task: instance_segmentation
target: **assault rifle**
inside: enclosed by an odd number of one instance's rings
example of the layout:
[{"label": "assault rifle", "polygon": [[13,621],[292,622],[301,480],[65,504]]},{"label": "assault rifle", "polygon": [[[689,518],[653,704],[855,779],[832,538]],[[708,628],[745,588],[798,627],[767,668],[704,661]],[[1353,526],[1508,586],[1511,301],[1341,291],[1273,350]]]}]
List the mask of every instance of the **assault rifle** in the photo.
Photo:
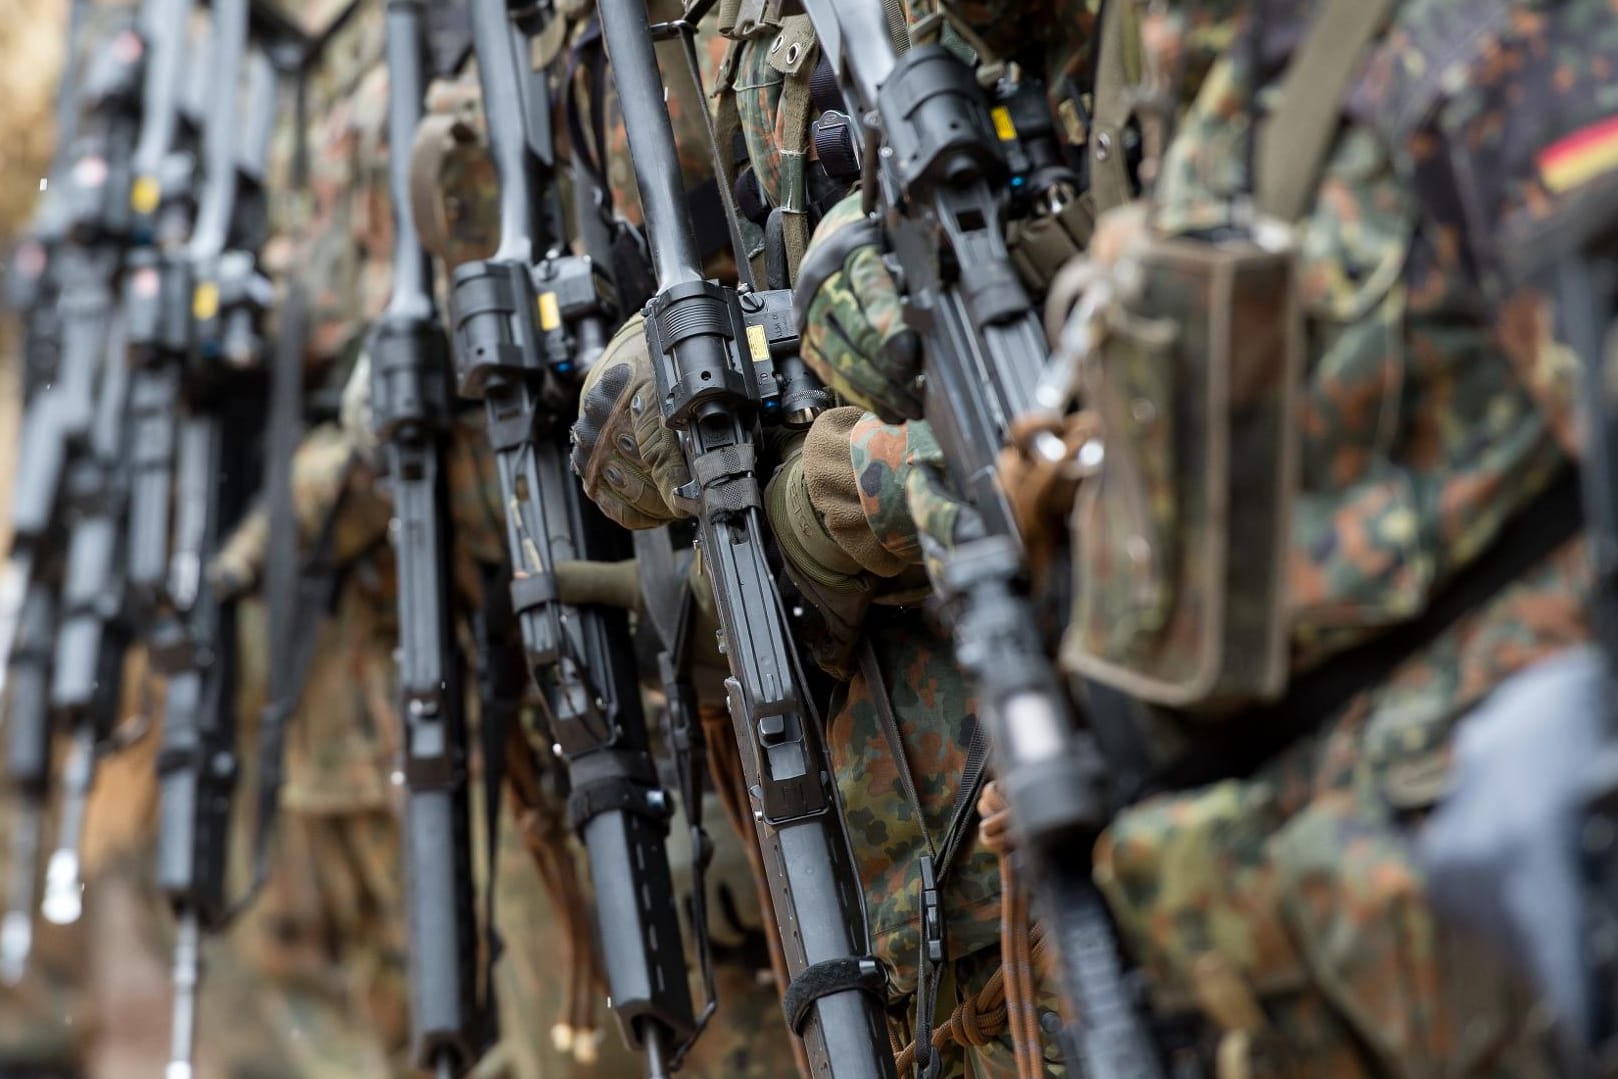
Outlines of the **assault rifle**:
[{"label": "assault rifle", "polygon": [[261,420],[262,366],[258,321],[269,290],[255,265],[267,228],[262,183],[276,100],[276,79],[266,56],[248,50],[248,0],[216,0],[213,6],[213,97],[204,132],[205,183],[184,265],[189,278],[189,344],[180,377],[181,408],[175,458],[173,535],[168,567],[148,640],[153,666],[166,677],[165,714],[158,764],[160,795],[155,880],[177,916],[169,1079],[187,1079],[192,1073],[201,935],[221,928],[236,911],[226,898],[226,854],[232,796],[237,774],[235,697],[236,601],[217,595],[203,570],[247,505],[247,478]]},{"label": "assault rifle", "polygon": [[[44,580],[29,581],[24,571],[0,579],[0,620],[14,636],[0,651],[0,695],[9,689],[5,773],[9,791],[21,800],[9,837],[11,869],[7,890],[7,911],[0,925],[0,980],[12,985],[22,978],[32,941],[32,923],[41,816],[50,770],[49,703],[50,660],[57,621],[55,590]],[[73,0],[69,12],[64,59],[55,110],[56,141],[44,193],[26,236],[7,266],[6,305],[23,320],[22,363],[19,388],[26,409],[49,379],[61,341],[54,263],[65,240],[62,204],[69,150],[76,137],[82,91],[80,76],[87,0]],[[41,421],[37,413],[24,427],[35,432],[26,449],[41,448]]]},{"label": "assault rifle", "polygon": [[896,54],[883,5],[875,0],[806,0],[805,7],[843,89],[854,127],[863,133],[866,209],[880,211],[871,226],[889,246],[905,298],[907,319],[921,333],[925,351],[925,408],[957,492],[977,514],[981,534],[949,551],[938,588],[955,612],[956,657],[975,682],[999,777],[1021,839],[1035,862],[1035,889],[1060,952],[1063,983],[1079,1027],[1068,1033],[1068,1062],[1091,1077],[1156,1076],[1161,1070],[1122,979],[1122,965],[1102,898],[1090,878],[1089,851],[1108,817],[1101,753],[1091,730],[1075,725],[1066,695],[1040,637],[1032,607],[1021,591],[1022,540],[995,468],[1012,419],[1031,410],[1048,354],[1043,333],[1004,244],[998,184],[1008,173],[988,106],[969,66],[940,45],[921,46]]},{"label": "assault rifle", "polygon": [[730,664],[727,695],[746,783],[753,796],[756,831],[768,873],[779,936],[792,981],[785,992],[786,1013],[794,1032],[803,1038],[813,1074],[843,1079],[894,1075],[880,996],[884,978],[869,946],[855,869],[820,738],[820,729],[766,549],[755,431],[761,415],[807,420],[822,406],[824,395],[797,357],[797,332],[788,293],[734,290],[705,280],[680,182],[675,141],[644,3],[634,0],[601,0],[597,10],[622,107],[659,291],[646,307],[646,329],[664,421],[678,432],[691,470],[700,550],[716,596],[724,650]]},{"label": "assault rifle", "polygon": [[628,1043],[644,1054],[647,1076],[665,1077],[701,1027],[694,1016],[665,841],[671,808],[651,758],[625,611],[562,602],[554,570],[562,560],[610,561],[626,556],[627,536],[606,521],[584,495],[569,465],[569,436],[581,377],[606,345],[609,318],[600,271],[591,259],[565,254],[548,185],[554,166],[548,87],[530,71],[528,37],[509,17],[503,0],[473,0],[473,37],[500,191],[501,241],[492,259],[459,266],[453,274],[456,364],[461,396],[483,400],[506,512],[512,600],[531,677],[543,694],[548,728],[569,779],[568,819],[588,852],[611,1002]]},{"label": "assault rifle", "polygon": [[448,498],[443,458],[450,422],[449,360],[432,293],[431,267],[410,212],[410,153],[426,87],[423,0],[390,0],[387,10],[386,54],[389,76],[390,181],[395,231],[391,298],[370,337],[373,424],[384,448],[395,508],[393,534],[398,576],[399,684],[405,728],[404,773],[408,793],[404,822],[414,1062],[444,1079],[464,1074],[478,1057],[476,916],[471,880],[464,672],[454,633]]},{"label": "assault rifle", "polygon": [[125,265],[137,272],[123,275],[124,291],[108,344],[97,417],[88,448],[69,473],[68,511],[72,518],[52,688],[52,704],[74,735],[66,770],[62,827],[46,880],[46,917],[57,922],[76,920],[80,906],[78,855],[84,809],[97,757],[112,743],[126,651],[133,636],[124,572],[125,525],[128,484],[130,370],[128,360],[129,301],[143,279],[138,270],[145,241],[136,226],[142,201],[141,186],[132,179],[175,130],[181,82],[181,56],[186,46],[188,5],[166,0],[150,0],[142,14],[142,36],[145,46],[140,134],[130,158],[130,181],[111,196],[125,200],[122,210],[129,225]]},{"label": "assault rifle", "polygon": [[[28,399],[48,378],[58,340],[56,313],[56,285],[52,267],[59,248],[64,241],[63,199],[71,148],[76,140],[82,93],[82,55],[84,51],[89,0],[72,0],[68,14],[63,62],[54,111],[54,146],[41,197],[22,241],[11,255],[6,267],[5,306],[24,323],[22,387]],[[5,675],[0,671],[0,688]]]},{"label": "assault rifle", "polygon": [[[53,669],[53,661],[80,662],[78,634],[61,634],[55,597],[64,571],[75,574],[67,602],[84,614],[87,540],[79,540],[76,561],[59,558],[71,520],[95,517],[102,471],[95,462],[76,469],[80,457],[89,454],[102,464],[118,457],[117,432],[98,431],[94,446],[89,439],[101,420],[116,423],[124,386],[114,321],[116,279],[129,224],[127,212],[129,162],[139,118],[138,95],[146,45],[132,20],[115,24],[86,56],[78,117],[54,208],[62,238],[50,265],[56,317],[41,359],[50,370],[27,404],[13,495],[12,545],[0,590],[0,646],[22,685],[9,701],[6,772],[20,798],[11,839],[13,854],[7,913],[0,937],[0,973],[12,981],[21,975],[29,952],[41,822],[48,794],[53,709],[66,703],[86,715],[104,716],[117,691],[116,672],[105,687],[85,686],[83,667],[67,672]],[[72,835],[81,819],[91,750],[76,744],[70,763],[61,830]],[[44,911],[51,920],[73,920],[78,909],[76,856],[54,856],[46,878],[58,880],[60,901]],[[25,613],[29,631],[22,648],[12,649],[17,628]],[[84,699],[84,689],[100,694],[93,703]]]}]

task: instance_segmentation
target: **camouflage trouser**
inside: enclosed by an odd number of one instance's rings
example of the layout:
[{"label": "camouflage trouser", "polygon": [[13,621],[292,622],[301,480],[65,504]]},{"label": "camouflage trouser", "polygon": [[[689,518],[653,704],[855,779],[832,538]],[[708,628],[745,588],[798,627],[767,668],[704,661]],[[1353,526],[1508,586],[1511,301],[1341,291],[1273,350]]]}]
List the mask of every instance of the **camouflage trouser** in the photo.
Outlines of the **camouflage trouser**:
[{"label": "camouflage trouser", "polygon": [[269,989],[265,1009],[284,1038],[284,1052],[303,1079],[350,1079],[411,1074],[404,1063],[409,1039],[408,993],[397,820],[391,808],[339,814],[319,814],[282,810],[273,869],[262,894],[231,937]]}]

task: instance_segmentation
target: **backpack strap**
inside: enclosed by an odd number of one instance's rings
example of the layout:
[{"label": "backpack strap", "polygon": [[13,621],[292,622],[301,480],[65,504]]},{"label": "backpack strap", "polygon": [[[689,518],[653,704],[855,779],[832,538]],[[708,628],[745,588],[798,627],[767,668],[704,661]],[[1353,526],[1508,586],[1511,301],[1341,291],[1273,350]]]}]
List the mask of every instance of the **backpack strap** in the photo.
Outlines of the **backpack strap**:
[{"label": "backpack strap", "polygon": [[1325,0],[1290,62],[1280,85],[1280,102],[1258,133],[1256,189],[1258,210],[1288,223],[1298,220],[1312,204],[1320,174],[1339,128],[1338,118],[1353,78],[1363,65],[1368,48],[1394,7],[1394,0]]},{"label": "backpack strap", "polygon": [[1094,105],[1089,134],[1089,195],[1093,199],[1095,216],[1128,202],[1133,196],[1133,185],[1123,149],[1123,135],[1133,111],[1132,89],[1140,69],[1138,50],[1138,20],[1134,17],[1133,0],[1105,0],[1101,18],[1101,30],[1094,91]]}]

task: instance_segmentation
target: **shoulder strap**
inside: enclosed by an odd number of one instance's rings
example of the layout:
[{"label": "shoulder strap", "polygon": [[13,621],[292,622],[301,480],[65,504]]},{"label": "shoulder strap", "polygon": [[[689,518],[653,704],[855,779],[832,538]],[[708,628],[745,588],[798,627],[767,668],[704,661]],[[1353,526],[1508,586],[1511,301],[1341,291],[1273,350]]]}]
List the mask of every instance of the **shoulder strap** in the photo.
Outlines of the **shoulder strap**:
[{"label": "shoulder strap", "polygon": [[1123,135],[1132,111],[1130,89],[1135,80],[1130,75],[1129,50],[1134,37],[1133,0],[1105,0],[1101,21],[1101,32],[1094,91],[1094,106],[1089,138],[1089,165],[1090,190],[1096,215],[1130,200],[1133,189],[1123,149]]},{"label": "shoulder strap", "polygon": [[1297,220],[1310,206],[1322,167],[1339,127],[1338,118],[1352,78],[1364,63],[1366,51],[1395,4],[1393,0],[1323,0],[1322,7],[1292,58],[1281,83],[1279,105],[1265,121],[1259,135],[1256,184],[1258,208],[1266,214],[1288,222]]}]

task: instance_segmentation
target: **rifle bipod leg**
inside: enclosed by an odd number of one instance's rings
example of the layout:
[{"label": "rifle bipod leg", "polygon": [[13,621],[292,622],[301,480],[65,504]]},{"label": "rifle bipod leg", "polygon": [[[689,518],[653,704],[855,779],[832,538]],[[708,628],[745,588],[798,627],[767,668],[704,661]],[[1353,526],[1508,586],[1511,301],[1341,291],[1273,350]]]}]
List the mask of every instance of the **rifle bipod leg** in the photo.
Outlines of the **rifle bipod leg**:
[{"label": "rifle bipod leg", "polygon": [[96,747],[95,732],[89,724],[84,724],[76,731],[64,771],[64,786],[59,839],[47,866],[44,896],[40,912],[54,925],[68,925],[77,922],[82,913],[82,884],[80,870],[80,855],[89,791],[93,775]]},{"label": "rifle bipod leg", "polygon": [[201,976],[201,931],[197,912],[188,909],[179,916],[172,968],[173,995],[170,1058],[165,1070],[165,1079],[192,1079],[194,1072],[193,1062],[195,1046],[198,990]]}]

